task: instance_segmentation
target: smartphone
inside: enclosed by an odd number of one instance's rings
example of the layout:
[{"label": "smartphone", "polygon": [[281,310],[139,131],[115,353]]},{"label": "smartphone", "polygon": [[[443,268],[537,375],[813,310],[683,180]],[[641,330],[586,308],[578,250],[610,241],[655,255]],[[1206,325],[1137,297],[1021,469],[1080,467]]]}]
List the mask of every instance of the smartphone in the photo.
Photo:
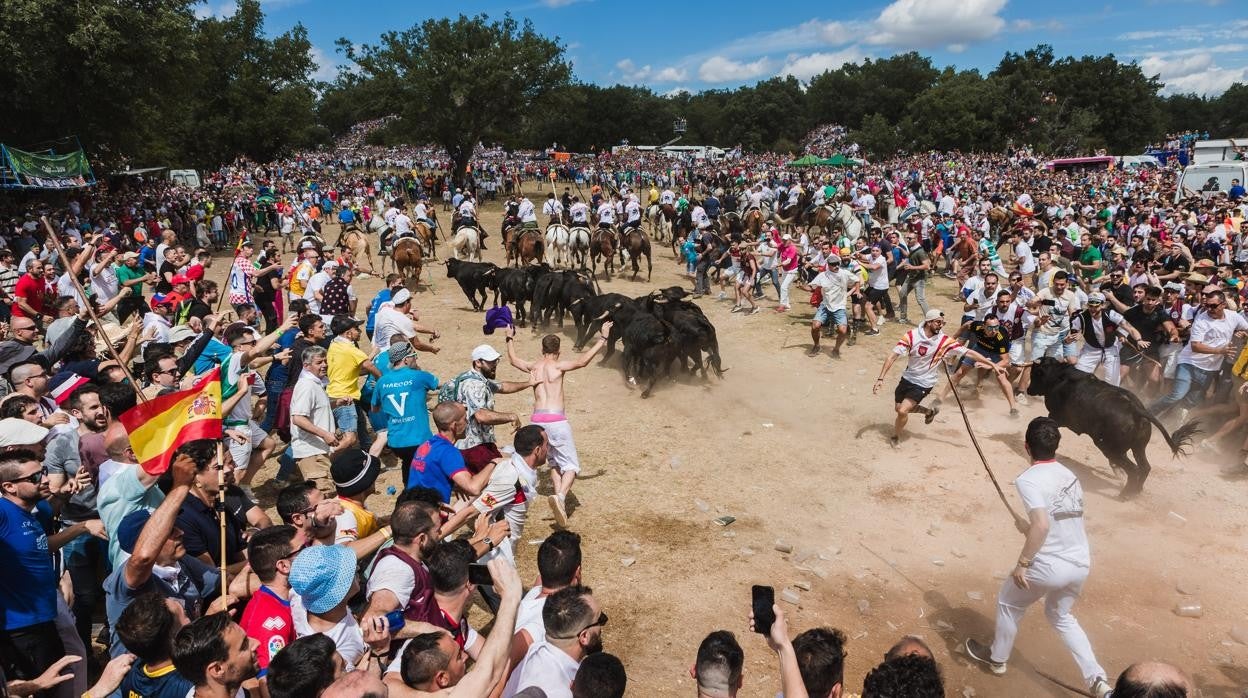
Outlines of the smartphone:
[{"label": "smartphone", "polygon": [[492,586],[494,582],[486,564],[469,564],[468,573],[469,582],[475,585],[482,586]]},{"label": "smartphone", "polygon": [[771,629],[776,619],[773,608],[775,602],[774,597],[774,587],[753,585],[752,590],[752,606],[755,632],[765,636],[769,635]]},{"label": "smartphone", "polygon": [[1042,301],[1043,305],[1051,307],[1056,307],[1056,299],[1047,299]]}]

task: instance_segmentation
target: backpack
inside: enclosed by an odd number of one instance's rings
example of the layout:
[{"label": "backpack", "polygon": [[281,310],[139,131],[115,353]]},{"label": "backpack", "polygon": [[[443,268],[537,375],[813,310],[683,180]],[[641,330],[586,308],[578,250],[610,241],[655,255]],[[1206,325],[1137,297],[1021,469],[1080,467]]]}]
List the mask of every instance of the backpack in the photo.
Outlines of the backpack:
[{"label": "backpack", "polygon": [[474,371],[464,371],[456,376],[454,379],[442,385],[438,392],[438,402],[450,402],[459,401],[459,388],[462,382],[466,380],[483,380],[478,375],[474,375]]}]

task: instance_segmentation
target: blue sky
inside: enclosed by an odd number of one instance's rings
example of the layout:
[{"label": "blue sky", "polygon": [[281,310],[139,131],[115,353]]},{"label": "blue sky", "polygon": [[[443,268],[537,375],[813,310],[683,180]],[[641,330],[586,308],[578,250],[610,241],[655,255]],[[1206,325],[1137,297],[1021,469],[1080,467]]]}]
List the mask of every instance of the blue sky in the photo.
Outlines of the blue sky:
[{"label": "blue sky", "polygon": [[[1160,74],[1168,92],[1222,93],[1232,82],[1248,82],[1248,4],[1240,0],[1045,0],[869,0],[852,7],[832,3],[725,0],[715,3],[626,3],[607,0],[536,0],[446,3],[376,0],[358,4],[311,0],[261,0],[267,15],[266,31],[279,33],[300,22],[307,27],[321,66],[320,77],[329,77],[345,58],[335,53],[334,40],[343,36],[355,43],[374,42],[380,33],[451,13],[500,15],[509,10],[518,18],[530,18],[539,32],[561,38],[579,80],[601,84],[642,84],[660,92],[729,88],[788,73],[804,79],[847,62],[914,50],[931,56],[936,64],[991,71],[1005,51],[1021,51],[1040,43],[1050,43],[1058,56],[1113,53],[1122,59],[1138,61],[1148,74]],[[229,13],[233,0],[209,0],[201,6],[201,13]]]}]

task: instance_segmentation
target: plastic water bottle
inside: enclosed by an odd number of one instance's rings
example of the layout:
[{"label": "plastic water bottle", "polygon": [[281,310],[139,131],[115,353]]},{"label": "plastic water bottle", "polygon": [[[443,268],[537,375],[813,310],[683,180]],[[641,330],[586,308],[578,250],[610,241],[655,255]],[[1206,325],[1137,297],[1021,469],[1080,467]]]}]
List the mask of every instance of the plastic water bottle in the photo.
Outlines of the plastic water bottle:
[{"label": "plastic water bottle", "polygon": [[1174,609],[1174,613],[1180,617],[1193,618],[1199,618],[1203,616],[1203,607],[1199,602],[1191,601],[1178,604]]},{"label": "plastic water bottle", "polygon": [[387,487],[386,494],[389,496],[393,496],[397,493],[397,489],[394,485],[390,485],[392,486]]}]

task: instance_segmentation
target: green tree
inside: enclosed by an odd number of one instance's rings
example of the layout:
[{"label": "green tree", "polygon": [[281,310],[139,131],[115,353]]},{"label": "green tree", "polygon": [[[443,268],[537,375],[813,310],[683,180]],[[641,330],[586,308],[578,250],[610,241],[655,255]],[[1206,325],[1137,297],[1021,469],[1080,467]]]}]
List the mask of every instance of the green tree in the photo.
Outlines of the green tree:
[{"label": "green tree", "polygon": [[377,45],[365,45],[358,50],[347,44],[346,54],[367,77],[381,80],[399,108],[401,123],[395,128],[415,142],[435,141],[446,148],[455,164],[454,176],[461,181],[475,145],[484,138],[501,138],[515,129],[538,99],[553,89],[568,84],[572,68],[563,58],[564,49],[557,39],[549,39],[536,33],[528,20],[521,26],[509,15],[493,23],[483,14],[471,18],[461,15],[456,19],[431,19],[402,32],[386,32]]}]

